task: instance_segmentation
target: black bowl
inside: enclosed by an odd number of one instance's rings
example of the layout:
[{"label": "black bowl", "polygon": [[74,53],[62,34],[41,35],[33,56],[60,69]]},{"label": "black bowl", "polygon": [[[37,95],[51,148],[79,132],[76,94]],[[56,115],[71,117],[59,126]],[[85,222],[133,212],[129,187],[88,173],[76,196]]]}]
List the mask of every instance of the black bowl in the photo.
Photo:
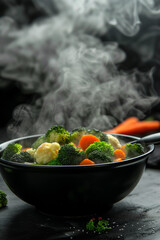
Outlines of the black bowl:
[{"label": "black bowl", "polygon": [[[13,193],[17,195],[19,198],[45,212],[57,215],[84,215],[105,212],[110,206],[126,197],[135,187],[139,181],[145,168],[148,157],[154,150],[154,145],[148,145],[145,154],[134,158],[115,163],[106,163],[93,165],[55,166],[22,164],[0,159],[0,170],[4,180]],[[19,143],[26,147],[31,145],[39,135],[32,136],[24,137],[6,142],[0,145],[1,154],[9,143]],[[130,136],[116,134],[120,141],[128,142],[138,138]]]}]

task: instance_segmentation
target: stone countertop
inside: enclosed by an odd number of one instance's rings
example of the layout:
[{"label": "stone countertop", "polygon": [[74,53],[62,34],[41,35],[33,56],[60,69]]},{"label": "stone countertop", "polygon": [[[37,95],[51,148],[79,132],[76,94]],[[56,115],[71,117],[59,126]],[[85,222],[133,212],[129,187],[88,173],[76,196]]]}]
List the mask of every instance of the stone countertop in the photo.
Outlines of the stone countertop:
[{"label": "stone countertop", "polygon": [[160,170],[146,168],[140,181],[134,190],[124,199],[117,203],[107,212],[102,214],[101,217],[108,220],[112,229],[102,234],[88,233],[85,230],[85,225],[92,216],[76,217],[65,218],[46,215],[39,212],[33,207],[19,199],[12,193],[4,182],[0,175],[0,189],[6,192],[8,200],[8,206],[0,209],[0,239],[7,240],[29,240],[38,238],[43,240],[68,239],[81,239],[112,240],[117,239],[134,240],[137,238],[140,240],[159,240],[160,238]]}]

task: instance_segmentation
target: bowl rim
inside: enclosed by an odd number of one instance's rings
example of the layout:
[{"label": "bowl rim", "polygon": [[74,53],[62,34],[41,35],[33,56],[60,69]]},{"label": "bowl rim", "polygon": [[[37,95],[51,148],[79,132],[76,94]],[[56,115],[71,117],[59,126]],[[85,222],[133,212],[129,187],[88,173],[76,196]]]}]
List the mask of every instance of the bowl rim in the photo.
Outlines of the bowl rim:
[{"label": "bowl rim", "polygon": [[[0,166],[2,165],[20,168],[40,169],[64,169],[68,168],[69,169],[76,168],[80,169],[79,168],[85,169],[83,168],[96,168],[103,167],[112,168],[121,167],[125,165],[131,165],[135,163],[135,162],[144,161],[144,157],[146,157],[154,151],[154,144],[148,144],[149,150],[143,154],[136,157],[135,157],[118,162],[110,162],[102,163],[91,165],[39,165],[19,163],[6,160],[1,158],[1,155],[0,158]],[[27,139],[32,138],[43,136],[45,134],[34,134],[36,135],[31,135],[17,138],[4,142],[0,144],[0,154],[8,145],[8,144]],[[110,134],[112,135],[122,137],[126,137],[134,139],[132,140],[140,139],[140,137],[130,135],[120,134]]]}]

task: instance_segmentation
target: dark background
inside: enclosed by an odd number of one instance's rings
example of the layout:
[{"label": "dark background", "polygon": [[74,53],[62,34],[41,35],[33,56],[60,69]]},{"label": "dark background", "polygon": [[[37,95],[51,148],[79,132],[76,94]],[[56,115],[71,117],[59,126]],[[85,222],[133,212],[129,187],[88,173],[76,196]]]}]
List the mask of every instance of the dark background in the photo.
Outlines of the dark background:
[{"label": "dark background", "polygon": [[[158,96],[160,96],[160,56],[159,52],[160,48],[160,38],[159,29],[160,21],[158,18],[154,19],[144,16],[140,16],[141,20],[141,25],[140,30],[135,36],[131,37],[124,36],[123,34],[116,29],[110,29],[109,33],[105,36],[101,36],[101,41],[116,41],[119,45],[125,52],[127,57],[125,61],[119,64],[118,68],[125,71],[129,71],[136,68],[143,72],[147,72],[153,68],[153,73],[154,87]],[[0,68],[0,103],[1,107],[0,128],[3,133],[2,135],[6,138],[7,136],[5,132],[8,125],[11,122],[12,118],[13,111],[17,105],[25,103],[32,104],[39,96],[39,94],[35,92],[24,92],[21,86],[16,79],[12,81],[1,76],[1,72],[3,68]],[[12,17],[16,21],[18,28],[23,28],[23,27],[31,24],[39,19],[46,18],[48,17],[48,13],[46,12],[44,8],[37,8],[32,0],[25,1],[15,0],[6,1],[2,0],[0,2],[0,17],[7,16]],[[158,102],[157,105],[148,113],[148,117],[153,116],[155,119],[160,120],[160,105]],[[145,45],[141,39],[146,32],[151,32],[150,37],[145,43]],[[147,57],[147,52],[151,47],[153,54],[149,59],[145,58],[145,54]],[[52,11],[54,14],[58,14],[58,10],[54,6],[52,3]],[[144,52],[138,51],[143,44],[144,44]],[[19,10],[19,15],[16,14],[18,8]]]}]

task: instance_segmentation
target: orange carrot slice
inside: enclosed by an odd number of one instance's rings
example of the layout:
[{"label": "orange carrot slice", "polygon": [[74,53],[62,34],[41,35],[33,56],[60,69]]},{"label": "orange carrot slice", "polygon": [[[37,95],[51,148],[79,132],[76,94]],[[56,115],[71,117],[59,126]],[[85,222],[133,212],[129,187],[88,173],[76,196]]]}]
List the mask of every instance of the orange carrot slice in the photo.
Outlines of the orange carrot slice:
[{"label": "orange carrot slice", "polygon": [[118,162],[122,161],[122,158],[117,158],[112,161],[114,162]]},{"label": "orange carrot slice", "polygon": [[125,144],[121,146],[121,150],[125,153],[127,152],[125,150],[126,144]]},{"label": "orange carrot slice", "polygon": [[28,147],[28,148],[24,148],[20,151],[25,151],[32,148]]},{"label": "orange carrot slice", "polygon": [[123,153],[125,152],[120,149],[116,149],[114,152],[115,159],[116,158],[118,158],[125,159],[126,155],[127,154]]},{"label": "orange carrot slice", "polygon": [[85,159],[81,161],[80,165],[92,165],[96,163],[92,161],[89,159]]},{"label": "orange carrot slice", "polygon": [[89,134],[90,135],[85,135],[81,137],[79,144],[79,145],[82,149],[84,152],[86,148],[87,149],[89,145],[94,143],[96,141],[100,141],[99,138],[96,137],[96,136]]}]

